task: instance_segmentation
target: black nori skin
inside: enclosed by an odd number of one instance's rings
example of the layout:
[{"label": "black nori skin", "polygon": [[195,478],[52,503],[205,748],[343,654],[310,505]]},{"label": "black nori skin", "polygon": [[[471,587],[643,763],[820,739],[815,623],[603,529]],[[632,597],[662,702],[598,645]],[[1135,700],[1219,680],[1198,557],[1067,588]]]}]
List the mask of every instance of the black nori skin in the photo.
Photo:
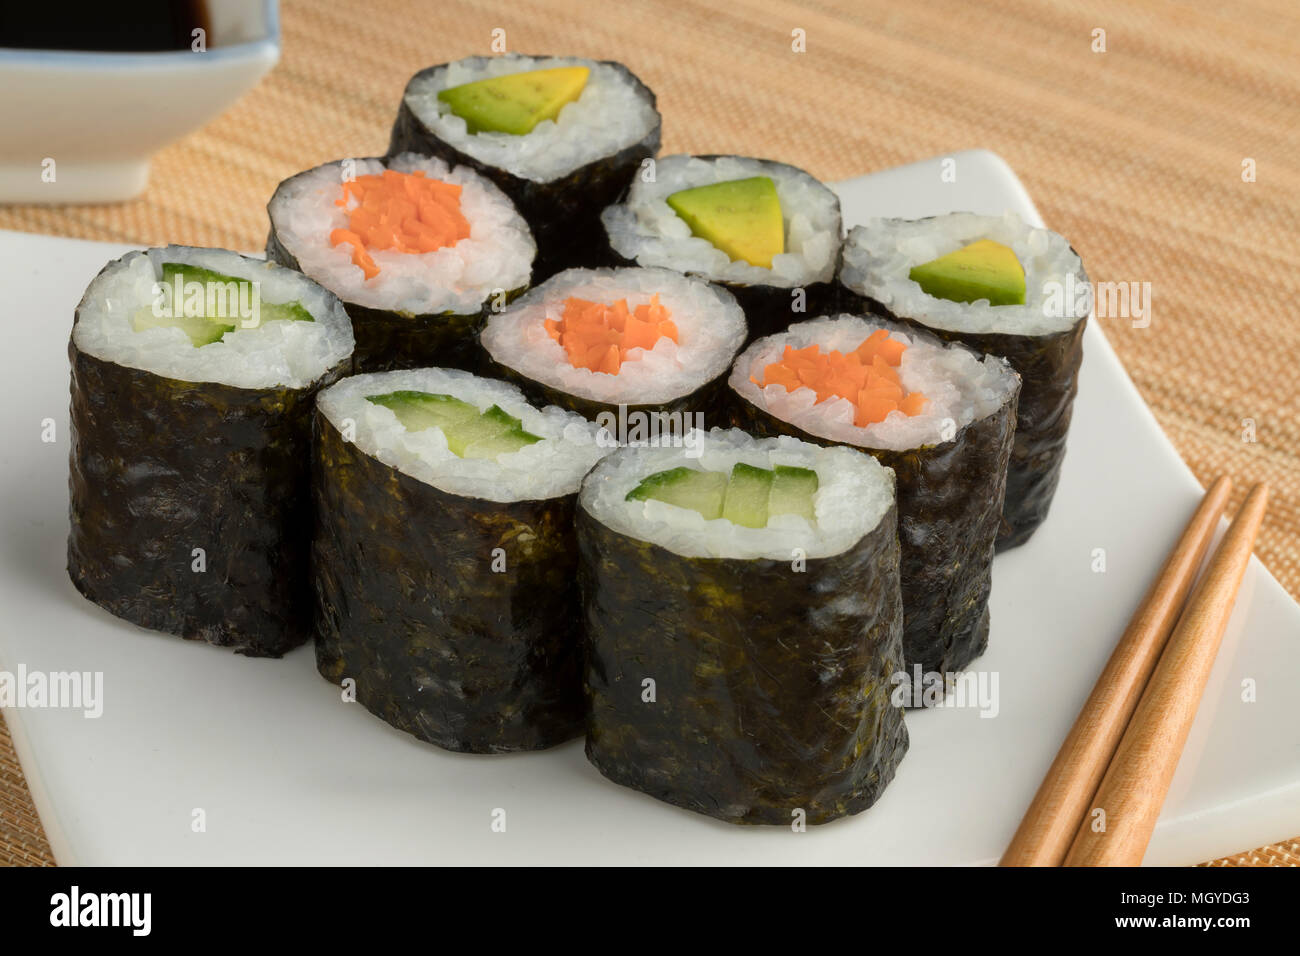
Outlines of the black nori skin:
[{"label": "black nori skin", "polygon": [[[609,529],[579,506],[577,519],[587,638],[587,757],[607,778],[661,800],[732,823],[790,825],[801,808],[809,824],[823,823],[868,809],[892,779],[909,743],[902,713],[890,700],[902,659],[896,511],[892,506],[878,526],[847,551],[829,558],[808,559],[803,573],[786,561],[689,558]],[[655,680],[655,702],[642,701],[644,678]]]},{"label": "black nori skin", "polygon": [[[563,177],[546,182],[537,182],[523,178],[469,156],[440,138],[421,122],[407,104],[405,89],[392,130],[388,152],[389,157],[408,151],[438,157],[453,165],[468,165],[497,184],[513,200],[532,229],[540,251],[534,270],[535,284],[566,268],[591,265],[603,258],[603,231],[598,218],[605,207],[616,201],[645,161],[658,153],[662,125],[658,121],[643,139],[613,154],[579,167]],[[657,103],[653,92],[623,65],[612,61],[599,61],[627,75],[652,107]],[[432,73],[450,64],[439,64],[418,72],[412,79]],[[477,61],[489,57],[469,57]]]},{"label": "black nori skin", "polygon": [[[894,470],[897,482],[904,624],[903,646],[909,675],[918,663],[924,672],[946,673],[963,670],[987,648],[990,620],[988,608],[995,538],[999,530],[1016,417],[1017,395],[1015,391],[997,411],[958,430],[951,441],[902,451],[855,446]],[[729,387],[733,423],[757,436],[789,435],[825,446],[838,443],[803,431],[747,401]],[[908,329],[909,335],[936,340],[926,332]]]},{"label": "black nori skin", "polygon": [[[342,364],[309,388],[246,389],[213,383],[180,381],[94,358],[70,343],[71,381],[70,531],[67,570],[82,595],[114,614],[138,625],[233,649],[249,656],[278,657],[310,638],[310,583],[307,566],[311,522],[309,476],[311,415],[316,389],[338,377]],[[192,571],[193,548],[204,548],[206,571]]]},{"label": "black nori skin", "polygon": [[[575,495],[502,503],[449,494],[404,474],[359,450],[318,412],[312,466],[316,527],[312,548],[317,670],[333,683],[354,678],[357,702],[395,727],[448,750],[483,754],[535,750],[555,745],[581,734],[584,716],[574,522]],[[506,571],[492,572],[493,550],[504,549]]]},{"label": "black nori skin", "polygon": [[1083,352],[1082,341],[1087,318],[1079,319],[1069,330],[1043,335],[953,332],[928,325],[919,320],[896,315],[880,303],[842,285],[841,308],[847,311],[869,311],[950,341],[963,343],[981,352],[1004,357],[1023,379],[1014,442],[1009,465],[1002,521],[995,549],[1000,552],[1024,544],[1047,516],[1060,476]]},{"label": "black nori skin", "polygon": [[[374,309],[344,300],[344,306],[352,323],[356,344],[354,359],[357,372],[373,372],[424,367],[447,367],[472,371],[479,360],[477,337],[483,326],[492,301],[485,302],[480,312],[468,315],[438,314],[413,315],[409,313]],[[269,260],[301,272],[299,264],[280,242],[272,225],[266,244],[266,253]],[[521,288],[502,295],[502,306],[525,290]]]},{"label": "black nori skin", "polygon": [[[737,298],[745,314],[748,330],[745,347],[756,339],[783,331],[792,323],[833,312],[839,297],[839,289],[834,278],[800,287],[737,283],[714,280],[696,273],[686,273],[726,289]],[[603,222],[599,224],[605,246],[596,264],[611,267],[637,267],[639,263],[623,256],[613,248]],[[809,175],[797,167],[771,160],[760,160],[771,165],[785,167]],[[733,157],[717,154],[698,154],[696,158],[707,160]],[[796,303],[794,294],[797,288],[804,292],[802,300]],[[835,274],[839,271],[839,255],[837,251]],[[839,199],[835,197],[835,206],[839,213]],[[627,201],[624,195],[619,201]]]}]

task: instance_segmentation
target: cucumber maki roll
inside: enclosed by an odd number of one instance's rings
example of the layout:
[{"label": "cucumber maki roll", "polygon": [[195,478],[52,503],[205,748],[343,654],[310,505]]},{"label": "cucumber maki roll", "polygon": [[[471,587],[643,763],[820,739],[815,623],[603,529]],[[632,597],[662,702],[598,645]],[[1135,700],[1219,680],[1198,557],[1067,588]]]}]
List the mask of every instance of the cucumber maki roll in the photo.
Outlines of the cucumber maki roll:
[{"label": "cucumber maki roll", "polygon": [[106,610],[135,624],[257,656],[279,656],[310,637],[310,583],[307,566],[311,522],[309,472],[312,403],[318,388],[336,378],[350,363],[354,336],[340,300],[298,272],[222,250],[170,246],[130,253],[108,264],[90,284],[76,311],[69,349],[71,364],[71,418],[69,575],[80,593]]},{"label": "cucumber maki roll", "polygon": [[654,177],[637,177],[624,199],[601,214],[608,245],[617,262],[671,269],[722,284],[736,295],[745,311],[751,339],[781,331],[793,321],[830,311],[835,299],[835,276],[841,248],[841,217],[838,197],[828,188],[803,170],[782,163],[745,157],[675,155],[656,160]]},{"label": "cucumber maki roll", "polygon": [[537,237],[540,253],[536,271],[540,280],[568,267],[594,264],[602,259],[603,245],[599,224],[601,209],[618,199],[644,162],[658,152],[661,122],[653,93],[622,64],[571,57],[512,55],[488,57],[475,56],[421,70],[407,84],[391,135],[389,155],[410,151],[435,156],[455,165],[468,165],[494,181],[517,205]]},{"label": "cucumber maki roll", "polygon": [[342,380],[319,395],[313,473],[316,528],[312,553],[317,625],[316,660],[321,675],[336,683],[352,678],[357,701],[393,726],[448,750],[481,753],[533,750],[553,746],[580,733],[583,721],[574,510],[580,479],[606,451],[595,441],[595,426],[559,408],[535,409],[513,386],[457,370],[423,369],[361,375]]},{"label": "cucumber maki roll", "polygon": [[499,313],[489,316],[481,340],[497,371],[517,383],[538,402],[563,406],[608,426],[617,421],[634,424],[627,412],[655,412],[668,416],[663,423],[677,433],[702,422],[693,415],[711,415],[720,403],[727,373],[746,336],[745,316],[732,295],[717,286],[664,269],[629,268],[596,270],[572,269],[556,275]]},{"label": "cucumber maki roll", "polygon": [[351,318],[357,339],[356,366],[360,372],[435,365],[469,368],[478,358],[476,339],[487,311],[502,306],[529,285],[536,247],[528,227],[508,198],[488,180],[466,167],[452,167],[438,159],[403,154],[389,159],[340,160],[300,173],[281,183],[267,206],[271,225],[266,248],[268,258],[304,273],[340,296]]},{"label": "cucumber maki roll", "polygon": [[730,377],[738,424],[760,434],[790,434],[822,443],[839,443],[860,448],[894,470],[897,482],[904,618],[903,648],[908,672],[947,673],[964,668],[985,650],[989,629],[988,603],[995,538],[999,529],[1020,381],[1007,362],[890,321],[843,315],[794,324],[786,332],[756,341],[739,357]]},{"label": "cucumber maki roll", "polygon": [[998,217],[956,213],[922,220],[877,219],[852,230],[846,243],[840,278],[850,308],[860,307],[895,318],[987,353],[1006,357],[1023,381],[998,546],[1001,551],[1025,543],[1046,517],[1058,483],[1082,358],[1083,332],[1092,304],[1091,286],[1079,257],[1060,234],[1030,226],[1012,212]]},{"label": "cucumber maki roll", "polygon": [[902,661],[898,552],[893,474],[867,456],[843,447],[821,447],[787,437],[757,440],[736,429],[698,433],[688,449],[624,447],[603,460],[583,482],[577,516],[587,639],[587,757],[607,778],[667,802],[730,822],[748,824],[823,823],[867,809],[889,783],[908,746],[902,711],[890,699]]}]

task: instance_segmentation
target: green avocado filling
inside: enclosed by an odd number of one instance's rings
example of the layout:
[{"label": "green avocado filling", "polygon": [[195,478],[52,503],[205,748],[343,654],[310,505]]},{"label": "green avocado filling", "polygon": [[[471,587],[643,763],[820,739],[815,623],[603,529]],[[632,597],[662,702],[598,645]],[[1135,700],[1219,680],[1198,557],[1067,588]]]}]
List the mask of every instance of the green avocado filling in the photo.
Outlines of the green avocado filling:
[{"label": "green avocado filling", "polygon": [[742,526],[754,528],[766,527],[770,518],[777,515],[798,514],[810,522],[815,522],[813,497],[818,488],[818,475],[810,469],[779,465],[770,470],[737,462],[729,476],[722,472],[701,470],[683,466],[651,474],[626,495],[626,500],[655,500],[696,511],[708,520],[722,518]]},{"label": "green avocado filling", "polygon": [[1026,289],[1024,269],[1012,249],[995,241],[984,239],[967,245],[951,253],[911,268],[909,275],[929,295],[958,302],[973,302],[986,299],[993,305],[1024,304]]},{"label": "green avocado filling", "polygon": [[[253,299],[249,281],[188,264],[164,262],[161,268],[166,306],[156,311],[154,304],[137,309],[132,316],[132,328],[137,332],[156,327],[177,327],[185,332],[196,348],[222,340],[226,333],[246,325],[254,316],[250,309]],[[263,302],[258,298],[255,325],[273,321],[315,321],[310,312],[298,301],[276,304]]]},{"label": "green avocado filling", "polygon": [[589,78],[590,68],[578,66],[528,71],[504,75],[447,88],[438,93],[438,99],[447,105],[453,113],[466,121],[468,132],[474,134],[486,131],[520,135],[528,134],[543,120],[555,120],[564,106],[580,97]]},{"label": "green avocado filling", "polygon": [[784,219],[775,184],[769,177],[753,177],[706,185],[676,192],[667,197],[666,202],[689,227],[695,236],[706,239],[734,260],[770,269],[773,257],[784,252]]},{"label": "green avocado filling", "polygon": [[449,395],[410,390],[401,390],[367,397],[368,401],[391,409],[406,430],[413,432],[435,427],[442,431],[452,452],[461,458],[478,459],[494,459],[500,455],[514,452],[543,439],[524,430],[520,421],[495,405],[482,412],[475,406]]}]

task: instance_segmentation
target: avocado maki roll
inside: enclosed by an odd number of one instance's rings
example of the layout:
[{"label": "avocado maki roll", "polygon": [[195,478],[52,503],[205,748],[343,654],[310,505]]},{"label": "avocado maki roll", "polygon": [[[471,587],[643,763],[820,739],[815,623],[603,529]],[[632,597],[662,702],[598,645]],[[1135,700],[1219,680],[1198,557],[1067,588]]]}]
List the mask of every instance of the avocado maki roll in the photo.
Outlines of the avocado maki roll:
[{"label": "avocado maki roll", "polygon": [[1058,483],[1082,358],[1083,331],[1092,307],[1092,289],[1079,256],[1060,234],[1028,225],[1013,212],[999,217],[956,213],[920,220],[876,219],[852,230],[846,243],[840,280],[847,295],[846,307],[869,309],[987,353],[1005,357],[1023,379],[998,551],[1024,544],[1046,517]]},{"label": "avocado maki roll", "polygon": [[259,656],[279,656],[310,637],[310,583],[307,566],[311,522],[309,476],[311,409],[317,389],[337,377],[350,363],[354,335],[339,299],[297,272],[223,250],[170,246],[130,253],[108,264],[90,284],[77,308],[69,346],[71,370],[70,526],[67,565],[72,582],[86,598],[131,623]]},{"label": "avocado maki roll", "polygon": [[902,661],[898,552],[893,474],[874,460],[848,448],[819,446],[786,437],[758,440],[734,429],[698,433],[687,448],[624,447],[603,460],[583,482],[577,517],[587,641],[587,756],[606,778],[672,804],[733,823],[787,825],[825,823],[869,808],[892,778],[908,746],[902,711],[890,699]]},{"label": "avocado maki roll", "polygon": [[653,93],[622,64],[572,57],[513,55],[475,56],[421,70],[408,82],[391,135],[389,155],[410,151],[438,157],[454,165],[468,165],[493,181],[517,204],[536,236],[540,251],[536,272],[539,280],[568,267],[596,264],[604,253],[599,218],[602,209],[617,199],[647,159],[658,153],[661,122]]},{"label": "avocado maki roll", "polygon": [[267,206],[271,225],[266,251],[268,259],[301,271],[341,297],[351,319],[357,339],[356,366],[360,372],[435,365],[469,368],[478,358],[476,338],[488,310],[501,307],[529,285],[536,246],[527,225],[508,198],[496,186],[467,166],[453,167],[441,160],[408,154],[385,159],[340,160],[300,173],[281,183]]},{"label": "avocado maki roll", "polygon": [[538,402],[571,409],[608,427],[621,420],[625,426],[640,424],[627,412],[660,413],[666,417],[661,424],[679,433],[718,409],[728,371],[747,334],[743,312],[731,294],[704,281],[661,269],[630,268],[593,270],[573,269],[557,274],[501,312],[489,316],[481,340],[496,370],[519,385]]},{"label": "avocado maki roll", "polygon": [[667,268],[722,284],[736,295],[744,309],[751,339],[783,330],[793,321],[830,311],[835,300],[835,276],[841,249],[841,218],[839,200],[829,188],[804,171],[783,163],[743,157],[674,155],[657,159],[654,178],[638,177],[620,203],[603,211],[602,221],[610,249],[618,263]]},{"label": "avocado maki roll", "polygon": [[738,424],[758,434],[789,434],[823,443],[839,443],[861,449],[895,471],[897,485],[904,622],[903,647],[908,673],[947,673],[965,668],[986,649],[989,630],[988,602],[995,537],[999,529],[1020,381],[1007,362],[887,320],[841,315],[794,324],[784,333],[757,340],[740,356],[729,378]]},{"label": "avocado maki roll", "polygon": [[312,557],[316,605],[316,656],[319,673],[336,683],[352,678],[357,702],[395,727],[451,751],[487,753],[542,749],[581,733],[583,706],[574,506],[581,477],[607,452],[595,441],[595,426],[559,408],[535,409],[513,386],[457,370],[422,369],[360,375],[342,380],[319,395],[312,476],[316,518]]}]

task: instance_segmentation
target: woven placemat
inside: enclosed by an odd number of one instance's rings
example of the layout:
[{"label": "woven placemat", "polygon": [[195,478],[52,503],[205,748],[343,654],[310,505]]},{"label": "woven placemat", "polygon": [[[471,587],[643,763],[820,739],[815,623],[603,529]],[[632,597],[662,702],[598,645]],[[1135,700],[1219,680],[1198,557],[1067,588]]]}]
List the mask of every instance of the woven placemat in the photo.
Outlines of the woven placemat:
[{"label": "woven placemat", "polygon": [[[1241,497],[1250,481],[1269,480],[1274,492],[1256,553],[1293,595],[1300,595],[1300,382],[1295,365],[1300,339],[1294,304],[1300,297],[1300,9],[1290,0],[1094,1],[1084,13],[1071,2],[824,0],[813,9],[777,0],[733,0],[724,4],[536,2],[290,0],[282,5],[283,61],[263,83],[220,119],[157,155],[146,195],[122,206],[0,207],[0,228],[151,244],[172,242],[260,249],[268,228],[263,205],[280,179],[327,160],[382,153],[405,80],[420,67],[489,49],[494,29],[504,29],[509,50],[570,53],[625,61],[656,91],[664,118],[664,151],[743,153],[784,159],[827,179],[843,178],[963,148],[985,146],[1001,154],[1022,178],[1049,224],[1072,240],[1096,280],[1151,283],[1150,325],[1136,329],[1128,318],[1101,319],[1107,335],[1166,432],[1202,482],[1230,473]],[[0,862],[48,861],[48,852],[6,738],[0,734]],[[1238,855],[1211,865],[1297,865],[1299,847],[1293,842]],[[795,30],[803,33],[805,53],[792,50]],[[1253,160],[1254,182],[1242,179],[1246,160]]]}]

